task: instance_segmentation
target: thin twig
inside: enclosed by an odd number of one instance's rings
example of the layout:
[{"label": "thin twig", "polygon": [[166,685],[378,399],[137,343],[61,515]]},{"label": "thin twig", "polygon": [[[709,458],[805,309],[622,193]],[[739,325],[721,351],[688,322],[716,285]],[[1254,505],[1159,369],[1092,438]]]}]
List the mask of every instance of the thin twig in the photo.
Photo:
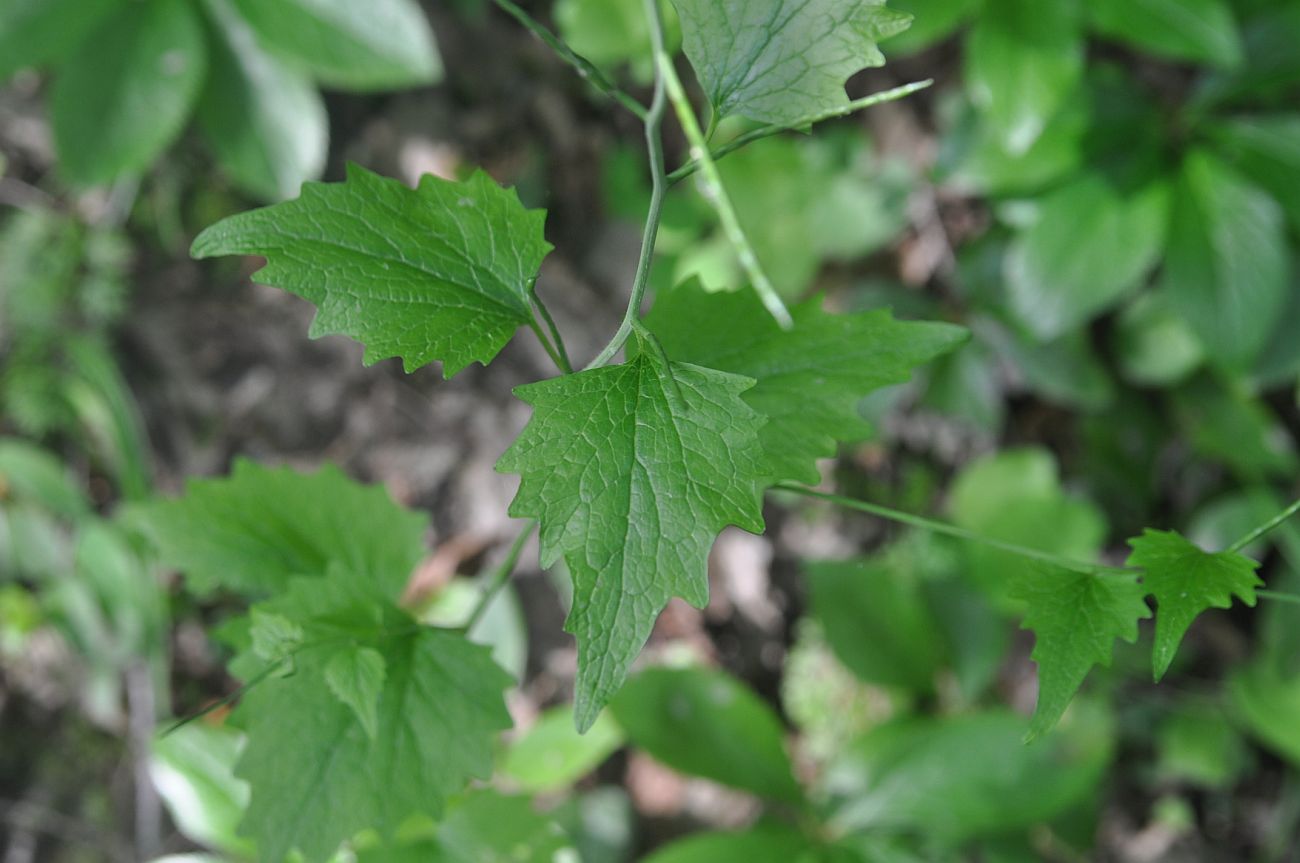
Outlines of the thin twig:
[{"label": "thin twig", "polygon": [[[933,85],[933,78],[908,84],[855,100],[839,108],[809,116],[790,124],[775,124],[763,126],[745,133],[711,152],[711,157],[715,162],[755,141],[784,132],[805,128],[830,120],[840,118],[864,109],[884,103],[898,100]],[[697,172],[701,166],[700,160],[692,160],[668,174],[669,186],[673,185]]]},{"label": "thin twig", "polygon": [[1081,561],[993,538],[944,522],[890,508],[882,505],[813,490],[793,483],[779,483],[775,488],[813,498],[824,500],[846,508],[863,512],[920,529],[972,542],[1076,572],[1095,575],[1119,575],[1130,577],[1141,573],[1140,569],[1125,567],[1117,567]]},{"label": "thin twig", "polygon": [[529,294],[533,304],[541,316],[549,331],[552,340],[558,352],[557,364],[564,374],[572,374],[574,370],[562,336],[554,319],[549,310],[536,291],[535,281],[529,288]]},{"label": "thin twig", "polygon": [[1254,528],[1227,548],[1227,552],[1239,552],[1244,548],[1273,530],[1300,511],[1300,500],[1297,500],[1269,520]]},{"label": "thin twig", "polygon": [[[648,287],[667,185],[662,138],[662,123],[667,104],[664,76],[657,66],[653,99],[645,120],[645,135],[652,178],[652,193],[643,233],[640,255],[630,298],[622,322],[610,342],[586,368],[590,369],[602,366],[609,362],[623,346],[631,335]],[[663,25],[657,0],[646,0],[648,17],[656,56],[665,54]]]},{"label": "thin twig", "polygon": [[506,557],[497,567],[489,577],[487,586],[463,628],[466,633],[470,633],[481,620],[496,597],[509,581],[525,546],[537,526],[536,520],[529,522],[514,541]]},{"label": "thin twig", "polygon": [[647,117],[646,107],[618,87],[590,61],[576,52],[555,34],[510,0],[494,0],[495,4],[529,30],[563,60],[574,68],[578,74],[603,93],[643,120]]}]

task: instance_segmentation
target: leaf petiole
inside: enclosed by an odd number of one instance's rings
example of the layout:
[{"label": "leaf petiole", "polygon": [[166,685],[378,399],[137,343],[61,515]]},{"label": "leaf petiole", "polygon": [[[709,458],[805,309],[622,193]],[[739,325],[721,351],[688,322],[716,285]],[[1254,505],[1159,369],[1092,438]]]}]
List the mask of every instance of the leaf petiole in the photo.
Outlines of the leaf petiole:
[{"label": "leaf petiole", "polygon": [[490,579],[483,593],[463,627],[463,631],[468,634],[481,620],[496,597],[508,582],[516,567],[525,545],[538,525],[537,520],[530,520],[514,541],[506,557],[490,575]]},{"label": "leaf petiole", "polygon": [[1269,520],[1257,526],[1225,549],[1229,552],[1239,552],[1244,548],[1278,527],[1287,520],[1300,511],[1300,500],[1297,500]]}]

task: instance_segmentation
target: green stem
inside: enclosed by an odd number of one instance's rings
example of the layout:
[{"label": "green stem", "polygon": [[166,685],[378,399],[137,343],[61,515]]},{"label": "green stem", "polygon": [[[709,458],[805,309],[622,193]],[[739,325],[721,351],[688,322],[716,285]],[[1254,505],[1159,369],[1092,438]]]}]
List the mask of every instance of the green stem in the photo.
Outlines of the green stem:
[{"label": "green stem", "polygon": [[1255,596],[1263,599],[1291,604],[1300,605],[1300,595],[1290,593],[1268,590],[1255,590]]},{"label": "green stem", "polygon": [[566,373],[564,369],[563,359],[544,332],[534,316],[529,319],[528,326],[533,332],[551,360],[562,373]]},{"label": "green stem", "polygon": [[528,523],[515,540],[506,557],[491,575],[487,586],[463,628],[465,633],[470,633],[481,620],[496,597],[508,582],[518,562],[526,543],[536,528],[538,523],[534,520]]},{"label": "green stem", "polygon": [[[711,157],[715,162],[755,141],[787,131],[804,128],[829,120],[843,117],[855,112],[880,104],[901,99],[933,85],[933,78],[898,87],[853,101],[839,108],[806,117],[794,123],[786,125],[773,124],[754,129],[739,136],[711,153]],[[701,166],[700,160],[692,160],[668,174],[669,186],[673,185],[697,172]]]},{"label": "green stem", "polygon": [[[623,320],[614,336],[602,351],[586,368],[596,368],[607,364],[623,346],[631,335],[647,290],[661,218],[666,186],[665,165],[662,138],[662,123],[666,107],[665,81],[662,72],[656,72],[652,104],[645,118],[645,134],[652,178],[652,194],[643,233],[640,255],[631,294]],[[647,11],[656,57],[665,53],[663,25],[657,0],[646,0]]]},{"label": "green stem", "polygon": [[638,117],[644,119],[647,114],[646,108],[634,98],[619,88],[590,61],[577,53],[561,39],[511,0],[494,0],[495,4],[529,30],[563,60],[574,68],[580,76],[587,80],[606,96],[614,100]]},{"label": "green stem", "polygon": [[554,345],[558,352],[558,358],[554,357],[560,370],[565,374],[572,374],[574,370],[571,363],[563,338],[553,317],[537,293],[535,283],[529,287],[529,294],[534,306],[541,316],[547,327]]},{"label": "green stem", "polygon": [[764,305],[782,328],[788,329],[794,325],[789,313],[762,267],[739,222],[738,217],[728,196],[693,108],[677,75],[672,58],[666,51],[656,50],[657,69],[667,88],[669,98],[690,145],[692,158],[698,165],[701,193],[718,215],[725,234],[735,250],[737,257]]},{"label": "green stem", "polygon": [[1236,553],[1276,528],[1300,511],[1300,500],[1297,500],[1266,522],[1254,528],[1227,548],[1228,552]]},{"label": "green stem", "polygon": [[780,483],[774,488],[785,491],[827,501],[843,507],[867,513],[923,530],[981,544],[993,548],[1076,572],[1098,575],[1137,575],[1141,570],[1123,567],[1116,567],[1080,561],[986,536],[948,523],[904,512],[880,505],[832,494],[820,492],[791,483]]}]

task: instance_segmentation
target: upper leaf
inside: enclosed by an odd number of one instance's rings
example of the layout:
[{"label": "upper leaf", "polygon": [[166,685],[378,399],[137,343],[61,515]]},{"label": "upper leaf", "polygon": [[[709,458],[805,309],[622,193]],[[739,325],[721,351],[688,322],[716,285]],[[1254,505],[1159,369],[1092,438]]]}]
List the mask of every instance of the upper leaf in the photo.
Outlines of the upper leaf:
[{"label": "upper leaf", "polygon": [[767,476],[756,432],[763,420],[739,398],[753,383],[752,379],[668,360],[649,335],[638,335],[642,350],[622,366],[601,368],[517,388],[516,394],[535,408],[532,420],[496,467],[522,475],[522,483],[510,510],[511,516],[539,518],[542,565],[549,566],[563,554],[574,583],[573,607],[565,627],[579,639],[579,666],[575,709],[578,728],[585,730],[621,683],[665,604],[676,595],[701,608],[708,601],[707,554],[717,533],[728,524],[762,532],[761,495]]},{"label": "upper leaf", "polygon": [[188,0],[150,0],[124,4],[84,39],[57,76],[51,96],[51,121],[61,169],[74,184],[92,185],[110,182],[123,173],[143,171],[179,135],[198,96],[206,71],[206,50],[201,21]]},{"label": "upper leaf", "polygon": [[414,0],[369,0],[361,4],[350,0],[235,0],[243,17],[252,24],[273,51],[306,69],[326,85],[362,90],[382,89],[431,83],[441,75],[441,65],[425,15]]},{"label": "upper leaf", "polygon": [[[248,743],[235,771],[251,785],[251,800],[240,829],[257,840],[260,860],[282,860],[296,847],[310,863],[327,860],[343,841],[368,828],[389,836],[414,814],[438,818],[448,796],[462,792],[470,780],[490,777],[495,734],[511,725],[501,696],[511,679],[492,662],[489,648],[473,644],[461,634],[419,626],[364,580],[338,568],[329,577],[298,580],[287,593],[259,608],[297,622],[304,637],[293,656],[294,674],[268,679],[250,689],[233,717],[248,733]],[[359,663],[371,667],[357,675]]]},{"label": "upper leaf", "polygon": [[883,65],[884,59],[876,43],[907,28],[912,16],[886,8],[882,0],[673,0],[681,18],[684,48],[719,117],[739,114],[760,122],[792,126],[810,115],[847,106],[845,84],[849,76],[864,68]]},{"label": "upper leaf", "polygon": [[817,482],[816,459],[834,455],[836,441],[862,440],[871,430],[856,410],[863,396],[883,386],[906,382],[913,368],[955,348],[968,338],[963,328],[940,323],[895,321],[887,310],[838,315],[823,313],[818,300],[807,301],[791,311],[796,326],[784,331],[769,315],[754,292],[710,293],[694,282],[661,295],[646,320],[671,357],[756,379],[757,383],[742,398],[769,420],[758,432],[775,478]]},{"label": "upper leaf", "polygon": [[1158,602],[1153,657],[1154,678],[1158,681],[1164,676],[1188,627],[1199,614],[1209,608],[1229,608],[1234,594],[1250,607],[1256,605],[1255,589],[1264,585],[1255,573],[1259,563],[1243,555],[1231,552],[1207,553],[1177,533],[1147,529],[1142,536],[1128,540],[1133,550],[1127,565],[1146,569],[1142,581]]},{"label": "upper leaf", "polygon": [[286,469],[269,469],[244,460],[237,461],[229,478],[189,481],[184,497],[145,504],[137,513],[156,544],[162,561],[185,572],[190,588],[200,593],[222,588],[258,595],[282,590],[293,576],[323,575],[334,562],[382,587],[385,596],[397,597],[423,554],[427,517],[398,507],[382,488],[360,486],[329,465],[316,474],[302,474]]},{"label": "upper leaf", "polygon": [[738,682],[722,672],[701,668],[670,669],[656,668],[637,674],[612,702],[611,709],[632,743],[667,765],[689,774],[706,777],[733,787],[778,800],[798,802],[803,794],[793,777],[792,766],[784,745],[784,732],[780,720],[762,700]]},{"label": "upper leaf", "polygon": [[487,364],[531,316],[528,289],[551,246],[543,239],[544,212],[525,210],[515,193],[499,186],[482,171],[461,183],[426,175],[415,190],[351,164],[344,183],[304,185],[300,199],[229,217],[199,234],[191,251],[196,258],[250,253],[268,258],[257,280],[307,298],[320,308],[311,335],[344,333],[366,343],[366,363],[400,355],[408,372],[439,359],[448,378],[475,360]]},{"label": "upper leaf", "polygon": [[1083,573],[1035,563],[1017,577],[1012,587],[1012,595],[1028,603],[1021,626],[1035,633],[1036,641],[1032,656],[1039,668],[1039,693],[1036,709],[1030,724],[1029,737],[1034,737],[1050,729],[1058,720],[1089,671],[1095,664],[1110,665],[1114,639],[1136,642],[1138,634],[1137,620],[1151,617],[1151,612],[1144,600],[1145,592],[1136,575]]}]

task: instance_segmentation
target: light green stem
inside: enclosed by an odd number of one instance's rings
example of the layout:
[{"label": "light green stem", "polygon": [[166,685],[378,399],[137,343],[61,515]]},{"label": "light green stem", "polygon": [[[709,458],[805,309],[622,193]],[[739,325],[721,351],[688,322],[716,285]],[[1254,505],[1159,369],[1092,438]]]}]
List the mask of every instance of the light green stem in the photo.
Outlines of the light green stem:
[{"label": "light green stem", "polygon": [[[652,178],[652,194],[643,233],[640,255],[630,298],[620,327],[607,345],[586,368],[590,369],[602,366],[609,362],[623,346],[631,335],[648,287],[667,185],[662,138],[662,123],[666,107],[665,81],[663,75],[657,71],[652,103],[645,117],[645,135]],[[657,0],[646,0],[647,11],[656,57],[665,53],[662,17]]]},{"label": "light green stem", "polygon": [[739,222],[738,217],[722,183],[721,176],[710,153],[707,141],[673,64],[672,58],[666,51],[656,50],[658,72],[667,89],[668,95],[690,146],[692,160],[698,164],[701,194],[717,213],[725,234],[735,250],[738,260],[764,305],[782,328],[788,329],[794,325],[790,314],[762,267]]},{"label": "light green stem", "polygon": [[[898,100],[933,85],[933,78],[898,87],[853,101],[839,108],[809,116],[789,125],[767,125],[747,132],[711,152],[711,157],[715,162],[755,141],[784,132],[808,127],[833,119],[840,118],[864,109],[884,103]],[[697,172],[701,166],[700,160],[692,160],[668,174],[669,186],[673,185]]]},{"label": "light green stem", "polygon": [[496,597],[508,582],[516,567],[525,545],[538,525],[536,520],[528,522],[513,543],[506,557],[492,573],[487,586],[463,628],[466,633],[470,633],[481,620]]},{"label": "light green stem", "polygon": [[1087,574],[1132,576],[1141,573],[1137,568],[1115,567],[1080,561],[986,536],[948,523],[897,510],[877,504],[813,490],[802,486],[790,483],[781,483],[774,487],[781,490],[827,501],[846,508],[863,512],[920,529],[980,544],[1023,557],[1032,559],[1068,570]]},{"label": "light green stem", "polygon": [[1236,553],[1273,530],[1300,511],[1300,500],[1297,500],[1269,520],[1256,527],[1228,547],[1226,551]]}]

